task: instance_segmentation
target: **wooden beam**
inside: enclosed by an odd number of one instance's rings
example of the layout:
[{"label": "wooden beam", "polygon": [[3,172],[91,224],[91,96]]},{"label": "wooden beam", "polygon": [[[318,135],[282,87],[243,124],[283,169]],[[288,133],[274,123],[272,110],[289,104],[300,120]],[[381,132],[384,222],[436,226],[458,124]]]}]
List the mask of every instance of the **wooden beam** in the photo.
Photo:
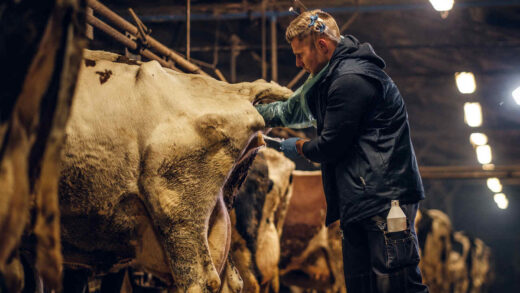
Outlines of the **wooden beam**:
[{"label": "wooden beam", "polygon": [[476,179],[480,178],[484,179],[492,177],[507,179],[520,179],[520,166],[496,166],[491,170],[485,170],[480,166],[424,166],[419,168],[422,179]]},{"label": "wooden beam", "polygon": [[[397,3],[393,0],[364,0],[362,5],[356,5],[356,1],[319,0],[313,1],[306,0],[305,2],[308,9],[322,9],[335,15],[345,13],[352,13],[356,11],[371,13],[379,13],[387,11],[401,11],[432,10],[431,4],[426,1],[404,1]],[[216,3],[214,4],[199,4],[194,6],[192,10],[192,20],[214,20],[218,18],[223,19],[244,19],[254,17],[261,17],[262,4],[256,4],[245,5],[242,3]],[[140,11],[145,21],[156,22],[185,21],[184,8],[182,5],[162,5],[152,4],[146,5],[144,1]],[[518,6],[518,0],[492,0],[488,1],[460,1],[455,4],[455,8],[492,7],[497,7]],[[270,8],[278,17],[287,16],[292,15],[287,11],[290,5],[289,1],[272,1]]]},{"label": "wooden beam", "polygon": [[[485,179],[495,177],[503,179],[504,184],[520,184],[520,165],[515,165],[511,166],[495,166],[495,170],[483,170],[482,167],[476,166],[423,166],[419,168],[422,179]],[[294,134],[290,136],[300,136],[295,134]],[[276,135],[275,132],[273,128],[273,134]],[[282,131],[286,128],[276,131]]]},{"label": "wooden beam", "polygon": [[277,23],[276,17],[271,17],[271,52],[271,80],[277,82],[278,80],[278,66],[277,49],[278,51],[277,44],[277,32],[276,21]]}]

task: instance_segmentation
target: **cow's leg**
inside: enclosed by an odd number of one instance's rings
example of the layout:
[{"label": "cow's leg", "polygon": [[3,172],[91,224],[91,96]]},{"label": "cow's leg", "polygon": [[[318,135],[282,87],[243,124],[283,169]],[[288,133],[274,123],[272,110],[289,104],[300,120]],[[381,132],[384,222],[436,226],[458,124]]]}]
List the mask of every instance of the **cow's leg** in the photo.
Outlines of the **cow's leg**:
[{"label": "cow's leg", "polygon": [[[222,286],[219,293],[237,293],[242,292],[243,287],[243,281],[230,255],[229,255],[225,264],[225,268],[222,277],[223,278],[222,282]],[[254,292],[248,291],[243,291],[248,293],[252,293]]]},{"label": "cow's leg", "polygon": [[63,273],[63,292],[80,293],[88,293],[88,277],[90,273],[84,269],[72,270],[74,269],[65,269]]},{"label": "cow's leg", "polygon": [[222,275],[230,247],[231,239],[231,223],[228,212],[225,206],[222,196],[219,197],[211,216],[209,224],[208,242],[210,250],[210,254],[214,265],[220,275]]},{"label": "cow's leg", "polygon": [[105,293],[120,292],[122,287],[123,281],[126,274],[127,269],[123,269],[119,271],[120,272],[109,274],[107,275],[102,278],[100,291],[101,293]]},{"label": "cow's leg", "polygon": [[220,278],[211,258],[207,238],[209,217],[216,203],[217,196],[210,197],[188,192],[177,192],[169,188],[169,184],[162,176],[156,176],[143,179],[141,183],[146,198],[145,202],[150,213],[156,231],[163,245],[173,277],[175,287],[181,292],[217,292],[220,287]]}]

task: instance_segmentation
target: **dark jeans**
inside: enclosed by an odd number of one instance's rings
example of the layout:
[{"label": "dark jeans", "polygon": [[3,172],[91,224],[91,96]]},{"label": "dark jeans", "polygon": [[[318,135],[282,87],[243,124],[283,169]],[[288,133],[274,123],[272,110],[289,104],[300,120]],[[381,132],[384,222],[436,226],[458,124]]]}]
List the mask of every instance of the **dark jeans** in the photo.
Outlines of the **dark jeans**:
[{"label": "dark jeans", "polygon": [[345,280],[348,293],[414,293],[418,292],[427,293],[428,289],[422,282],[422,278],[418,265],[419,261],[418,242],[413,223],[418,209],[418,204],[412,204],[400,205],[407,217],[409,228],[405,231],[390,233],[386,232],[386,216],[388,212],[382,213],[373,217],[345,225],[342,229],[343,235],[343,256]]}]

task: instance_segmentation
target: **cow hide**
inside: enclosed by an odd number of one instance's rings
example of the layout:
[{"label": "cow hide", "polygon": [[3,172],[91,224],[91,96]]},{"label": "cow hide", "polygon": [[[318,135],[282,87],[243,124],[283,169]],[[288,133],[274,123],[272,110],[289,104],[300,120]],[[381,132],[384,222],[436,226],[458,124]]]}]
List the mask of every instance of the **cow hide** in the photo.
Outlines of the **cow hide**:
[{"label": "cow hide", "polygon": [[17,251],[24,228],[27,233],[27,238],[35,240],[24,243],[31,256],[36,255],[36,260],[30,259],[31,266],[35,266],[49,288],[60,289],[61,259],[59,232],[59,216],[57,196],[58,174],[58,161],[63,140],[65,124],[68,118],[83,48],[86,44],[83,32],[85,28],[84,14],[85,8],[85,1],[28,1],[3,2],[1,9],[1,53],[2,67],[0,79],[4,82],[0,102],[0,236],[0,273],[8,273],[6,280],[10,292],[17,292],[24,286],[22,273],[16,274],[22,266]]},{"label": "cow hide", "polygon": [[263,119],[252,106],[253,100],[270,96],[282,99],[290,95],[290,91],[275,84],[262,81],[250,83],[228,84],[205,76],[184,74],[163,68],[155,61],[142,63],[129,60],[112,53],[86,51],[79,78],[70,120],[66,129],[66,142],[62,158],[62,170],[59,189],[64,260],[68,267],[85,267],[95,272],[111,272],[130,265],[152,273],[180,292],[217,292],[221,285],[220,276],[224,271],[231,238],[230,221],[225,204],[232,202],[233,194],[243,180],[259,146],[263,144],[259,133],[264,127]]},{"label": "cow hide", "polygon": [[280,256],[280,239],[286,212],[292,193],[292,172],[295,167],[294,163],[273,149],[263,148],[260,152],[253,164],[246,180],[237,196],[232,216],[233,227],[232,236],[232,248],[231,253],[244,282],[244,292],[278,292],[279,288],[278,271]]}]

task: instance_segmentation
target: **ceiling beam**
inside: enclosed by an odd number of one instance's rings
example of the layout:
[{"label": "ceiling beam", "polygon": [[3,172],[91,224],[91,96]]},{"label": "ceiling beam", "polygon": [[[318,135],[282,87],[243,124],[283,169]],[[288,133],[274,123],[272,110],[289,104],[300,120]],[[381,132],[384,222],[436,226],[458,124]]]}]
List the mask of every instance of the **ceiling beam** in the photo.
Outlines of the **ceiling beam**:
[{"label": "ceiling beam", "polygon": [[[197,12],[197,6],[193,5],[193,12],[190,18],[193,21],[207,21],[260,18],[262,17],[261,9],[260,5],[255,5],[229,4],[225,4],[215,5],[204,10],[208,12]],[[359,12],[364,13],[368,13],[392,11],[403,11],[433,9],[430,3],[424,1],[422,2],[390,4],[370,4],[343,6],[319,7],[325,11],[334,14]],[[152,22],[156,23],[165,22],[181,22],[186,21],[185,7],[177,5],[176,6],[169,5],[165,6],[150,8],[140,7],[140,17],[143,22]],[[520,0],[490,0],[486,1],[477,1],[455,2],[454,9],[482,7],[516,6],[520,5]],[[294,16],[293,12],[288,11],[288,5],[282,5],[276,4],[273,10],[265,12],[267,17],[283,17]],[[326,5],[331,3],[322,3],[321,6]]]},{"label": "ceiling beam", "polygon": [[520,166],[496,166],[491,170],[485,170],[480,166],[425,166],[420,168],[419,167],[422,179],[472,179],[496,177],[502,179],[520,179]]}]

